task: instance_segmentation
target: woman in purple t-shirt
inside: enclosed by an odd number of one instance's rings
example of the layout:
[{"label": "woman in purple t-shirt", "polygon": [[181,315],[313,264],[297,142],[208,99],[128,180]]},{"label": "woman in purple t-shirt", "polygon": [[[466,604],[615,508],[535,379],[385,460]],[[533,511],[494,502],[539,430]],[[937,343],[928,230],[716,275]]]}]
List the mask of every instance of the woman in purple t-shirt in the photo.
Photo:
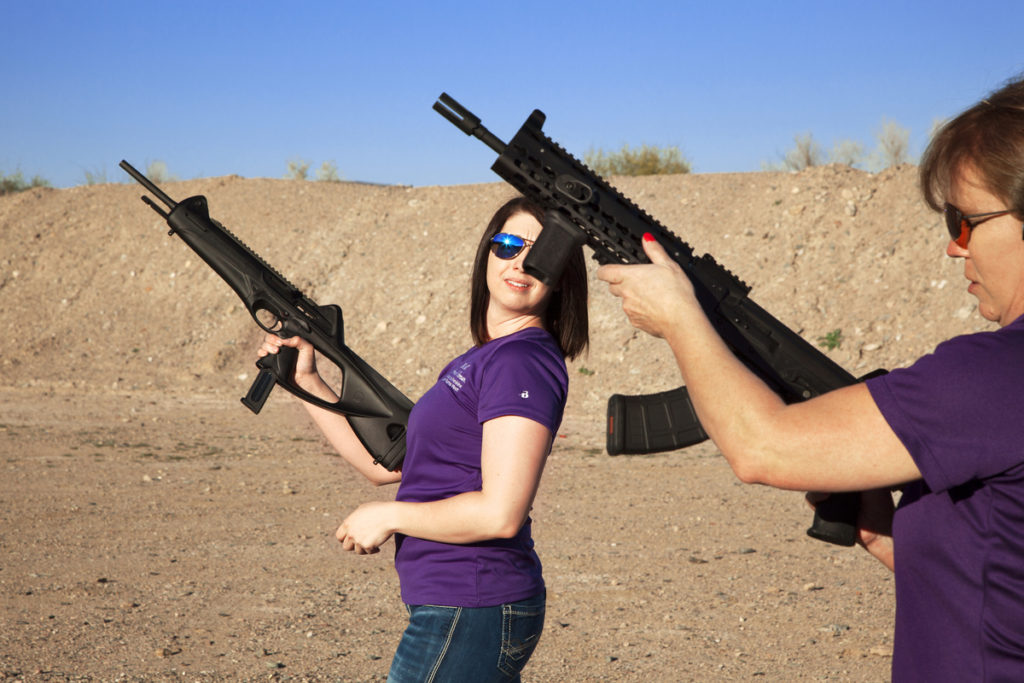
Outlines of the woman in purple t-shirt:
[{"label": "woman in purple t-shirt", "polygon": [[[577,357],[588,345],[587,278],[582,248],[571,254],[557,287],[549,287],[523,271],[524,257],[542,230],[543,210],[522,197],[506,202],[491,219],[478,246],[471,282],[470,327],[476,345],[447,365],[432,388],[415,405],[409,417],[406,455],[400,471],[390,472],[377,465],[355,435],[345,417],[306,403],[311,416],[340,455],[375,484],[400,483],[395,501],[364,503],[345,519],[335,534],[345,549],[361,554],[376,553],[392,535],[396,540],[395,562],[410,618],[391,665],[388,681],[516,681],[538,642],[544,623],[545,591],[540,562],[533,548],[529,513],[552,442],[562,419],[569,381],[564,359]],[[294,381],[306,391],[331,403],[338,398],[317,372],[313,347],[299,337],[284,340],[269,334],[258,352],[261,357],[287,346],[299,349]]]},{"label": "woman in purple t-shirt", "polygon": [[[968,292],[977,298],[979,313],[1000,329],[950,339],[910,367],[788,406],[728,351],[701,309],[686,275],[653,239],[644,243],[652,265],[601,267],[598,278],[608,281],[634,326],[667,340],[676,357],[700,421],[741,480],[795,490],[830,492],[862,491],[858,542],[895,572],[897,605],[892,674],[895,681],[1024,681],[1024,325],[1024,78],[1017,78],[942,127],[930,143],[920,166],[921,185],[927,205],[944,213],[949,235],[945,253],[963,261]],[[894,513],[892,488],[903,490]]]}]

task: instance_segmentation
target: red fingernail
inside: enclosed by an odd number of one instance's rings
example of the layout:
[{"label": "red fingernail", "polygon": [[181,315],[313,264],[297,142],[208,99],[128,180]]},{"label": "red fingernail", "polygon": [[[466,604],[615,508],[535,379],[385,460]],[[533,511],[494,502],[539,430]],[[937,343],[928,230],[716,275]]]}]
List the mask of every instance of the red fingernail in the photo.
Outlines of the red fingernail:
[{"label": "red fingernail", "polygon": [[651,233],[647,232],[646,231],[643,235],[643,240],[648,242],[652,242],[656,240],[655,239],[654,237]]}]

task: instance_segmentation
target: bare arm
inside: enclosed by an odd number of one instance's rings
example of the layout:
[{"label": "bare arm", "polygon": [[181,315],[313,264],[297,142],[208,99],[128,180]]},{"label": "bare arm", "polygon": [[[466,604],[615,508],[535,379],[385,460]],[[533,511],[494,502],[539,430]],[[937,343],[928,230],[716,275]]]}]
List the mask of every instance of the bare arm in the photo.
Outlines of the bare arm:
[{"label": "bare arm", "polygon": [[537,491],[552,439],[550,431],[538,422],[518,416],[506,416],[484,422],[481,460],[482,474],[482,489],[456,495],[449,498],[425,503],[396,502],[374,502],[359,506],[340,526],[336,534],[346,550],[353,550],[360,554],[376,552],[391,535],[398,533],[440,542],[461,544],[514,536],[525,522]]},{"label": "bare arm", "polygon": [[654,241],[643,243],[652,264],[635,266],[607,265],[598,270],[598,277],[610,283],[610,292],[623,298],[623,308],[634,326],[666,339],[673,351],[700,420],[741,480],[787,489],[836,492],[873,489],[901,484],[922,477],[912,458],[888,425],[863,384],[846,387],[801,403],[788,405],[733,355],[701,310],[687,276]]},{"label": "bare arm", "polygon": [[[303,402],[305,408],[328,441],[341,457],[377,486],[398,482],[401,478],[401,471],[391,472],[377,464],[354,432],[345,416],[319,407],[309,403]],[[277,353],[281,346],[291,346],[300,352],[296,364],[295,381],[302,389],[326,401],[335,402],[339,398],[317,372],[314,349],[310,343],[300,337],[283,339],[269,333],[257,353],[260,357]]]}]

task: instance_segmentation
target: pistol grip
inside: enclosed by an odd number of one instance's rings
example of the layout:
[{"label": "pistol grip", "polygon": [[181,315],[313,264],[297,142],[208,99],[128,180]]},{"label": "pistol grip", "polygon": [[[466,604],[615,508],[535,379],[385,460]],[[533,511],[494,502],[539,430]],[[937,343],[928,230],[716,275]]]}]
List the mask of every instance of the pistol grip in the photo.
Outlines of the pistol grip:
[{"label": "pistol grip", "polygon": [[832,494],[816,506],[812,526],[806,531],[810,537],[827,542],[842,546],[852,546],[856,543],[857,531],[857,519],[860,501],[860,493],[850,493]]}]

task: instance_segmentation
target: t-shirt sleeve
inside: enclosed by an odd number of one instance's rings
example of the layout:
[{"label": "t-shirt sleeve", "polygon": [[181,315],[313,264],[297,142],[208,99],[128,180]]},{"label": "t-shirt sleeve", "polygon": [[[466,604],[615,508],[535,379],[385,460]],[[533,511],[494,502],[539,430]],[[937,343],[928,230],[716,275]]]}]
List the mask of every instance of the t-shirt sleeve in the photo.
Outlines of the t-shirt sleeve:
[{"label": "t-shirt sleeve", "polygon": [[910,366],[867,381],[868,390],[890,426],[914,459],[926,482],[933,491],[943,491],[975,479],[983,479],[1004,472],[1022,461],[1021,451],[1022,421],[1015,400],[1024,377],[1018,351],[992,332],[954,338],[939,345],[933,353],[925,356]]},{"label": "t-shirt sleeve", "polygon": [[483,372],[477,414],[480,423],[499,417],[511,415],[525,417],[544,425],[554,434],[560,425],[567,396],[568,378],[564,362],[558,354],[538,344],[526,341],[519,341],[503,345],[491,356]]}]

